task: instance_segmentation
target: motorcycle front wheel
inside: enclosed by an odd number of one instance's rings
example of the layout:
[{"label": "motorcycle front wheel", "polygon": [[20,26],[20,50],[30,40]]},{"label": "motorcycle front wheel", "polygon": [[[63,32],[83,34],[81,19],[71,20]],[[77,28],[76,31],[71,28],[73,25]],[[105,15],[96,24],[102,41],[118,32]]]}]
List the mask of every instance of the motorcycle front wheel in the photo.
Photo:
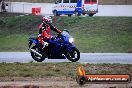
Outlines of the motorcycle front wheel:
[{"label": "motorcycle front wheel", "polygon": [[[43,56],[44,55],[40,56],[35,53],[31,51],[30,52],[32,57],[35,61],[40,62],[44,61],[45,59],[45,57]],[[36,52],[41,54],[38,48],[34,46],[31,48],[31,49],[35,51],[36,51]]]},{"label": "motorcycle front wheel", "polygon": [[80,58],[80,53],[78,49],[76,48],[75,48],[71,51],[73,52],[67,53],[67,59],[71,61],[72,62],[77,62]]}]

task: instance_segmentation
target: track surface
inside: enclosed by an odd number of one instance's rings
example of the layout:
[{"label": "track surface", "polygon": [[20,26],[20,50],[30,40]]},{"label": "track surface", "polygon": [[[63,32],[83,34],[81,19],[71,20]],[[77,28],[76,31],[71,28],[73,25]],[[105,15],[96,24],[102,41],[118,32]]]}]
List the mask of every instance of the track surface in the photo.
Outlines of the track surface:
[{"label": "track surface", "polygon": [[[48,81],[44,81],[38,82],[40,81],[32,82],[23,82],[25,81],[21,82],[0,82],[0,87],[2,88],[2,87],[3,86],[7,86],[7,87],[8,88],[40,88],[38,87],[43,88],[131,88],[132,87],[132,83],[126,84],[86,84],[80,87],[77,83],[76,81],[50,81],[46,80]],[[26,85],[29,87],[24,86]],[[6,87],[3,87],[3,88],[7,88]],[[28,85],[33,85],[31,86]],[[10,86],[12,87],[9,87]]]},{"label": "track surface", "polygon": [[[132,64],[132,53],[81,53],[81,57],[79,61],[79,62],[84,63],[117,63],[128,64]],[[33,61],[32,57],[31,57],[29,52],[0,52],[0,63],[3,62],[12,63],[16,62],[27,63],[31,61]],[[43,62],[68,62],[68,60],[66,59],[47,59]]]}]

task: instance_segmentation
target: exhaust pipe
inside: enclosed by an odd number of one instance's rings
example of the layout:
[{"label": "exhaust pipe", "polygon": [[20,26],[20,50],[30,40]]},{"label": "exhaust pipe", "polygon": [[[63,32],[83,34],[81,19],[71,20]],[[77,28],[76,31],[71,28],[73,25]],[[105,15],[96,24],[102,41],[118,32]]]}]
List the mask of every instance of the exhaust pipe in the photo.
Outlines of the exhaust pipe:
[{"label": "exhaust pipe", "polygon": [[42,54],[39,53],[33,49],[30,49],[31,53],[32,52],[40,57],[42,57]]},{"label": "exhaust pipe", "polygon": [[64,55],[66,54],[62,54],[62,56],[66,59],[68,58]]}]

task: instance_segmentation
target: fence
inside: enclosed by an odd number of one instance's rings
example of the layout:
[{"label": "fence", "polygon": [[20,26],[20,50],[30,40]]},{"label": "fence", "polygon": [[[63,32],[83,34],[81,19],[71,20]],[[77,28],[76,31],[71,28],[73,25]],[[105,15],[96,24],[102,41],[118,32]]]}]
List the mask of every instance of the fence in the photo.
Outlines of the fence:
[{"label": "fence", "polygon": [[[9,7],[8,12],[19,13],[32,13],[32,8],[41,8],[41,15],[43,15],[52,14],[52,10],[55,4],[51,3],[34,3],[18,2],[7,2],[9,3]],[[94,16],[132,16],[132,12],[131,8],[132,10],[132,5],[99,5],[99,12]]]},{"label": "fence", "polygon": [[43,3],[33,3],[19,2],[7,2],[9,3],[9,7],[8,12],[19,13],[32,13],[32,8],[41,8],[41,13],[44,14],[52,14],[52,8],[54,5],[55,4]]}]

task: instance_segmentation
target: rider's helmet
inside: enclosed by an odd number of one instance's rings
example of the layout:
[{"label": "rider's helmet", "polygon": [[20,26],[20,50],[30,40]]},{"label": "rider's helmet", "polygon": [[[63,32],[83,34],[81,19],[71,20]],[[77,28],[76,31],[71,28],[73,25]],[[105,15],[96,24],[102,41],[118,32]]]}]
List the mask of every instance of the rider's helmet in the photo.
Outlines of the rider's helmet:
[{"label": "rider's helmet", "polygon": [[47,24],[51,24],[52,22],[52,21],[51,17],[44,17],[43,16],[42,21]]}]

